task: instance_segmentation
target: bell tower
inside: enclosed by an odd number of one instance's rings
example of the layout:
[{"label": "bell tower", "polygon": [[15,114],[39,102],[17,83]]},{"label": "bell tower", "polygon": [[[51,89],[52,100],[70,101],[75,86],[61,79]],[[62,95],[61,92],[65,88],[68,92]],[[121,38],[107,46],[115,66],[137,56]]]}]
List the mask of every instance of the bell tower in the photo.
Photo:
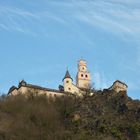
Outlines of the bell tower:
[{"label": "bell tower", "polygon": [[78,71],[77,75],[76,82],[77,87],[81,88],[85,88],[86,89],[90,87],[91,83],[91,79],[90,74],[87,69],[87,62],[85,60],[82,60],[78,61]]}]

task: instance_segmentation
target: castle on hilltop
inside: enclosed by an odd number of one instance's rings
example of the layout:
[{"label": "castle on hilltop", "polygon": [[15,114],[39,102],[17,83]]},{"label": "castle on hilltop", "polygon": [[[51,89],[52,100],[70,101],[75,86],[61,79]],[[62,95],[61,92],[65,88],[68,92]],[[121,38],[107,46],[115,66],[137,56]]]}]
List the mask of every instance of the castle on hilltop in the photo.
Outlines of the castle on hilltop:
[{"label": "castle on hilltop", "polygon": [[[91,78],[90,73],[87,68],[87,63],[85,60],[81,60],[79,61],[78,62],[78,70],[76,78],[76,84],[73,83],[73,80],[68,70],[67,70],[65,75],[62,81],[63,81],[63,85],[59,85],[59,89],[55,89],[46,88],[39,86],[26,83],[23,79],[21,82],[20,81],[18,87],[12,86],[9,91],[8,94],[9,95],[27,94],[30,92],[42,95],[46,95],[50,97],[70,95],[81,96],[87,92],[88,91],[92,92],[94,91],[88,89],[91,89]],[[113,85],[107,90],[113,90],[117,92],[123,91],[127,91],[127,85],[124,83],[118,80],[113,83]]]}]

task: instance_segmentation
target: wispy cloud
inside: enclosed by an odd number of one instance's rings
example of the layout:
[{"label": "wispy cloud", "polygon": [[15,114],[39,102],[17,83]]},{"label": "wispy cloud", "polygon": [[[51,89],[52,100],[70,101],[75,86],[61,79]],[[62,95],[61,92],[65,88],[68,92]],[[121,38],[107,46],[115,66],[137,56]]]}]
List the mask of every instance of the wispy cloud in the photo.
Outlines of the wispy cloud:
[{"label": "wispy cloud", "polygon": [[55,1],[54,3],[63,9],[67,11],[66,12],[65,20],[67,15],[69,19],[66,19],[71,23],[80,24],[76,21],[80,21],[80,23],[83,23],[87,24],[87,26],[91,26],[93,28],[98,28],[119,36],[121,38],[127,40],[127,41],[132,40],[138,41],[140,37],[140,27],[139,29],[140,23],[140,1],[136,0],[123,0],[125,1],[117,0],[107,0],[109,1],[103,0],[88,0],[86,1],[82,0],[76,1],[70,0],[66,2],[62,1]]},{"label": "wispy cloud", "polygon": [[1,23],[0,25],[0,29],[8,30],[9,28],[5,25]]},{"label": "wispy cloud", "polygon": [[[111,2],[99,1],[93,1],[91,2],[82,2],[86,4],[83,4],[77,3],[77,7],[78,5],[82,10],[75,15],[77,19],[78,19],[82,22],[84,22],[92,26],[98,28],[96,27],[101,28],[109,32],[115,33],[125,37],[130,35],[132,37],[138,38],[138,35],[140,35],[140,31],[139,27],[140,23],[140,9],[136,7],[135,8],[129,7],[125,5],[120,3],[117,6],[115,2]],[[129,2],[128,0],[127,2]]]},{"label": "wispy cloud", "polygon": [[[132,6],[132,5],[137,5],[137,4],[140,4],[140,1],[137,0],[133,0],[133,1],[132,0],[124,0],[122,1],[122,0],[108,0],[108,2],[110,2],[110,3],[123,4],[128,6],[128,5],[131,5]],[[104,0],[106,2],[106,0]],[[103,1],[103,0],[102,0]]]},{"label": "wispy cloud", "polygon": [[29,29],[31,28],[27,28],[27,24],[25,23],[31,23],[29,22],[33,19],[34,20],[38,18],[33,14],[30,12],[26,12],[28,11],[21,10],[17,8],[12,8],[1,6],[0,7],[0,29],[6,30],[9,31],[16,31],[28,34],[35,35],[35,32],[30,30]]},{"label": "wispy cloud", "polygon": [[96,73],[95,71],[92,79],[94,79],[95,85],[95,86],[97,89],[102,88],[102,89],[106,88],[110,88],[108,87],[111,86],[109,82],[108,84],[108,81],[107,81],[104,73],[103,72],[101,73],[96,71]]},{"label": "wispy cloud", "polygon": [[65,20],[61,19],[63,18],[58,17],[50,11],[44,11],[32,12],[30,11],[17,8],[2,6],[0,6],[0,29],[3,30],[12,31],[16,31],[24,33],[29,34],[36,36],[39,30],[36,29],[39,28],[43,28],[47,25],[44,24],[50,20],[57,22],[55,23],[66,24]]},{"label": "wispy cloud", "polygon": [[[0,6],[0,28],[6,30],[11,30],[15,29],[16,31],[23,32],[37,32],[36,28],[47,28],[47,22],[49,25],[49,20],[51,20],[51,22],[55,22],[60,24],[73,26],[79,24],[79,21],[88,25],[86,26],[91,26],[94,28],[100,28],[107,31],[129,40],[130,38],[133,39],[137,39],[138,41],[140,34],[140,27],[139,29],[140,21],[140,6],[137,5],[140,4],[139,0],[123,0],[125,1],[117,0],[107,0],[109,1],[101,0],[89,0],[85,1],[83,0],[75,1],[71,0],[67,1],[59,0],[60,1],[56,1],[46,2],[46,7],[52,6],[53,7],[54,5],[54,9],[34,10],[34,12],[29,10],[25,9],[24,10],[16,7],[12,7]],[[59,10],[53,10],[55,9],[61,9]],[[34,28],[33,30],[33,26],[37,26]]]}]

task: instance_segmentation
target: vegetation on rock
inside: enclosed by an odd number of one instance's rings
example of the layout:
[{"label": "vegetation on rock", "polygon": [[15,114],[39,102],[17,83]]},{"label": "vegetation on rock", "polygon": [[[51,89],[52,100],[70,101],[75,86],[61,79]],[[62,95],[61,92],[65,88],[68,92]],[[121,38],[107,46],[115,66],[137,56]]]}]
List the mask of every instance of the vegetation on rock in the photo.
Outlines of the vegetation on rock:
[{"label": "vegetation on rock", "polygon": [[82,98],[69,97],[69,96],[58,98],[57,96],[55,99],[49,98],[45,96],[37,96],[32,93],[28,93],[28,98],[21,95],[5,97],[1,96],[0,101],[0,140],[140,140],[140,100],[133,100],[127,96],[125,92],[116,93],[113,91],[105,90],[103,91],[97,91],[91,96],[87,94]]}]

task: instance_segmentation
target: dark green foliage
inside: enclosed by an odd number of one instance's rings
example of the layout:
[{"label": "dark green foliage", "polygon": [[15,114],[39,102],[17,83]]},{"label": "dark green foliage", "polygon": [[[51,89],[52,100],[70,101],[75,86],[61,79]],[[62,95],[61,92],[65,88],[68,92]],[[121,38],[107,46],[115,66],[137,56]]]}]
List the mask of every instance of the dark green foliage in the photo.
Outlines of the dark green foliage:
[{"label": "dark green foliage", "polygon": [[83,98],[76,98],[67,96],[59,98],[52,99],[45,96],[38,96],[33,93],[28,93],[29,97],[19,96],[10,97],[2,96],[0,99],[0,140],[140,140],[140,101],[136,100],[133,100],[126,95],[126,93],[117,93],[110,91],[104,90],[106,91],[98,91],[92,96],[85,95]]}]

